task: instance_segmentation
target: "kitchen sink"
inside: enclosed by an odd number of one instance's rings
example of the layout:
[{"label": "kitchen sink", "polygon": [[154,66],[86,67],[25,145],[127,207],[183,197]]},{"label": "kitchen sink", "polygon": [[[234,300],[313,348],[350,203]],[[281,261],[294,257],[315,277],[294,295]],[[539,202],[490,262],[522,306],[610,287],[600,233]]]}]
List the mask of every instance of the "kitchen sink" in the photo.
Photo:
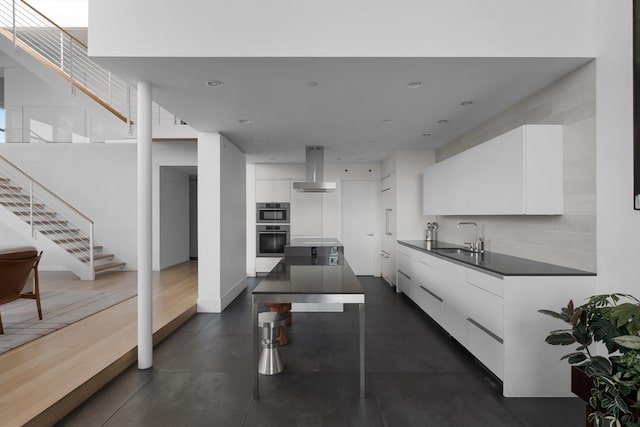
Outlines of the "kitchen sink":
[{"label": "kitchen sink", "polygon": [[476,254],[467,249],[461,248],[434,248],[433,251],[438,252],[449,254],[458,254],[472,256]]}]

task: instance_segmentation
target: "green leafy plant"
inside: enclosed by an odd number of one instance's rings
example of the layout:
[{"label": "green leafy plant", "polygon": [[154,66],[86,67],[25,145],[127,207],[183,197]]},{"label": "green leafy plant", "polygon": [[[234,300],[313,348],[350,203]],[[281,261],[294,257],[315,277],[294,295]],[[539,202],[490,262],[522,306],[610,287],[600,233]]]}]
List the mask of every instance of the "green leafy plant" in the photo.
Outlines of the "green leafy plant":
[{"label": "green leafy plant", "polygon": [[[640,406],[640,301],[631,295],[617,293],[591,296],[584,305],[575,307],[572,300],[558,312],[547,310],[539,310],[540,313],[559,319],[570,325],[570,328],[551,331],[545,340],[549,345],[577,345],[574,351],[562,356],[569,364],[581,367],[594,383],[588,404],[594,409],[587,419],[599,427],[607,422],[612,426],[622,426],[629,427],[640,426],[639,412]],[[602,342],[607,348],[608,356],[595,355],[590,348],[594,342]]]}]

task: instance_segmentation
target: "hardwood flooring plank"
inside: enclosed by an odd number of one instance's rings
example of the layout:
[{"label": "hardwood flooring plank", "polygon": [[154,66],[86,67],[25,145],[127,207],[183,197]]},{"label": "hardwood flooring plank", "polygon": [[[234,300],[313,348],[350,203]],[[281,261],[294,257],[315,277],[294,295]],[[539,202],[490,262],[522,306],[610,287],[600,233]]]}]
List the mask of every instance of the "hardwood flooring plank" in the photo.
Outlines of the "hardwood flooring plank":
[{"label": "hardwood flooring plank", "polygon": [[[37,425],[52,425],[136,360],[137,352],[137,296],[22,346],[0,355],[0,382],[2,389],[0,396],[0,426]],[[197,262],[188,262],[153,274],[154,342],[158,342],[195,313],[197,293]],[[79,281],[67,272],[42,272],[41,277],[41,287],[48,290],[63,289],[121,290],[135,288],[137,281],[137,272],[114,272],[104,273],[95,281]]]}]

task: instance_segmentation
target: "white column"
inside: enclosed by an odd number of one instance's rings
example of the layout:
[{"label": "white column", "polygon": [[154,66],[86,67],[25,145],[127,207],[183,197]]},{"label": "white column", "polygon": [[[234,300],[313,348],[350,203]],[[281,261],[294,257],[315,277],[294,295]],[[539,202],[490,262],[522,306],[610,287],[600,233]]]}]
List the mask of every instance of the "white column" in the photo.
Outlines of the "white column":
[{"label": "white column", "polygon": [[152,116],[151,85],[146,82],[139,82],[137,86],[137,131],[138,135],[137,148],[137,225],[138,267],[138,369],[145,369],[153,366],[152,291]]}]

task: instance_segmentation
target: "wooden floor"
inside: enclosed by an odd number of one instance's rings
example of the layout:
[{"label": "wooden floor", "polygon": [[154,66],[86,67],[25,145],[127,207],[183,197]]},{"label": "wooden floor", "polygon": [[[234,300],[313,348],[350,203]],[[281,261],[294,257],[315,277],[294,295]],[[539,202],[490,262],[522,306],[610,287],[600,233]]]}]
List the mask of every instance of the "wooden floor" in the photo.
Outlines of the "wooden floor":
[{"label": "wooden floor", "polygon": [[[0,426],[52,425],[134,362],[137,357],[137,296],[126,301],[8,352],[0,356]],[[197,262],[191,261],[153,274],[153,299],[154,343],[158,342],[195,314],[197,293]],[[94,281],[79,281],[71,273],[52,272],[42,272],[40,278],[41,290],[58,289],[112,289],[137,288],[137,272],[115,272],[103,273]]]}]

